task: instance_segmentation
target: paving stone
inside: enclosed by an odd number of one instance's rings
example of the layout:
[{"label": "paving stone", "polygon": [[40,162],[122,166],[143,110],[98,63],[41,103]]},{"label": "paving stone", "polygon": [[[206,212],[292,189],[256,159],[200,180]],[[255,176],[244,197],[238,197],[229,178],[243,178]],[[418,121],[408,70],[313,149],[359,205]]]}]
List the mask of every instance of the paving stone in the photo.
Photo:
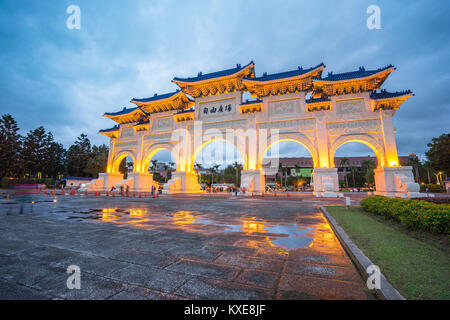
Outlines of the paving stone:
[{"label": "paving stone", "polygon": [[167,269],[170,270],[187,274],[197,276],[227,280],[231,280],[236,276],[240,269],[235,267],[218,265],[209,263],[194,261],[186,260],[182,260],[168,267]]},{"label": "paving stone", "polygon": [[322,299],[360,300],[373,299],[373,297],[364,286],[362,283],[358,283],[325,279],[315,278],[297,275],[284,274],[281,278],[279,286],[279,290],[284,291],[293,291],[312,296],[319,297]]},{"label": "paving stone", "polygon": [[270,289],[276,288],[277,285],[280,278],[280,274],[263,271],[257,270],[245,270],[236,280],[236,282],[262,287]]},{"label": "paving stone", "polygon": [[128,250],[124,252],[113,256],[110,258],[112,259],[129,262],[131,263],[150,266],[158,267],[162,268],[171,264],[179,259],[172,256],[156,254],[151,253],[132,250]]},{"label": "paving stone", "polygon": [[192,277],[184,274],[156,268],[137,265],[131,265],[126,268],[115,271],[109,277],[112,279],[130,284],[138,285],[147,288],[157,290],[163,292],[170,293],[172,292]]},{"label": "paving stone", "polygon": [[63,299],[78,300],[101,300],[106,299],[116,294],[124,289],[124,285],[119,282],[92,275],[82,274],[81,275],[81,289],[68,289],[66,283],[62,284],[47,291],[50,295],[58,297]]},{"label": "paving stone", "polygon": [[280,260],[264,259],[256,257],[251,257],[239,254],[233,254],[225,253],[220,256],[214,261],[215,263],[228,265],[245,268],[250,268],[257,269],[274,272],[276,273],[281,271],[283,267],[284,262]]},{"label": "paving stone", "polygon": [[52,299],[52,297],[38,290],[3,280],[0,279],[0,299],[5,300],[47,300]]},{"label": "paving stone", "polygon": [[284,272],[287,274],[293,274],[309,276],[314,277],[324,278],[328,278],[336,280],[342,280],[358,282],[362,279],[359,274],[355,269],[350,267],[332,266],[321,264],[310,264],[291,262],[287,262],[287,264]]},{"label": "paving stone", "polygon": [[215,280],[197,277],[190,280],[178,289],[175,293],[189,298],[196,299],[228,300],[266,300],[271,299],[273,295],[273,291],[232,283],[227,283]]}]

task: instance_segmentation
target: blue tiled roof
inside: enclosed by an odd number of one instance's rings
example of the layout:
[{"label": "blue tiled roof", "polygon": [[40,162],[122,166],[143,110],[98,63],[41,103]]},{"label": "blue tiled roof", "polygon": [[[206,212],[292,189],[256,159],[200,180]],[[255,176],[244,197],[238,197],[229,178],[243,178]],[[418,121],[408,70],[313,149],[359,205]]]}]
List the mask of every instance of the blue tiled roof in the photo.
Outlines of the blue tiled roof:
[{"label": "blue tiled roof", "polygon": [[323,97],[319,98],[315,98],[307,99],[305,100],[307,104],[310,103],[325,102],[332,101],[328,98],[326,97]]},{"label": "blue tiled roof", "polygon": [[140,99],[134,98],[131,100],[132,103],[137,102],[145,103],[155,101],[162,100],[170,97],[180,92],[181,91],[177,89],[175,92],[172,92],[160,95],[156,94],[152,97],[148,98],[144,98]]},{"label": "blue tiled roof", "polygon": [[287,78],[302,75],[312,71],[320,67],[325,67],[324,63],[320,63],[320,64],[314,67],[307,69],[303,69],[302,67],[298,67],[298,69],[290,71],[272,74],[268,75],[267,73],[264,73],[263,76],[254,78],[248,80],[259,81],[268,81],[275,80],[283,78]]},{"label": "blue tiled roof", "polygon": [[67,177],[63,177],[62,180],[80,180],[84,181],[89,180],[93,180],[93,178],[87,177],[77,177],[65,176]]},{"label": "blue tiled roof", "polygon": [[385,90],[381,90],[381,92],[377,92],[375,91],[370,94],[370,97],[375,100],[379,99],[383,99],[397,97],[412,94],[412,92],[413,91],[409,90],[398,92],[388,92]]},{"label": "blue tiled roof", "polygon": [[128,114],[132,112],[133,112],[138,109],[138,107],[132,108],[128,108],[124,107],[121,111],[113,113],[106,113],[103,115],[108,116],[118,116]]},{"label": "blue tiled roof", "polygon": [[252,60],[250,63],[243,67],[239,64],[237,64],[235,68],[224,70],[206,74],[202,74],[202,72],[198,73],[197,77],[181,78],[176,77],[172,80],[175,81],[190,82],[194,82],[211,79],[230,75],[234,74],[246,68],[254,63]]},{"label": "blue tiled roof", "polygon": [[119,130],[119,125],[115,125],[114,127],[108,129],[104,129],[98,131],[101,133],[111,132],[114,131]]},{"label": "blue tiled roof", "polygon": [[365,70],[365,68],[364,67],[360,67],[358,71],[349,72],[345,73],[334,74],[331,72],[329,72],[327,77],[319,79],[316,80],[321,81],[339,81],[352,79],[357,78],[362,78],[367,77],[386,70],[392,68],[396,69],[391,65],[385,66],[387,67],[376,69],[378,70]]},{"label": "blue tiled roof", "polygon": [[240,104],[242,105],[249,105],[258,103],[262,103],[263,101],[259,99],[255,100],[251,100],[251,101],[247,100],[244,102]]}]

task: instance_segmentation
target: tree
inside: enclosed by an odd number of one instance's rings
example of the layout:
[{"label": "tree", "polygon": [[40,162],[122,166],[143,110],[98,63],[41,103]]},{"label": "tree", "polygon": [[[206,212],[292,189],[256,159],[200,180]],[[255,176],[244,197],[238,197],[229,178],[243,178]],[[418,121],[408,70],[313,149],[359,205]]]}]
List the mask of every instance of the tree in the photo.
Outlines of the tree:
[{"label": "tree", "polygon": [[211,184],[215,183],[214,182],[214,175],[217,174],[218,174],[218,167],[219,169],[220,165],[215,164],[217,165],[213,165],[210,170],[211,170]]},{"label": "tree", "polygon": [[235,186],[238,187],[240,186],[240,183],[241,171],[243,168],[242,164],[238,163],[239,162],[234,162],[233,165],[233,167],[235,171],[236,177],[235,182]]},{"label": "tree", "polygon": [[202,166],[200,163],[196,162],[195,161],[194,167],[195,171],[196,169],[198,173],[198,181],[201,185],[202,181],[201,173],[198,171],[204,168]]},{"label": "tree", "polygon": [[446,134],[443,134],[437,138],[433,138],[431,143],[426,144],[430,148],[426,153],[426,155],[430,161],[431,167],[437,171],[442,171],[449,175],[450,173],[450,133]]},{"label": "tree", "polygon": [[48,136],[43,126],[27,133],[27,135],[23,141],[23,147],[21,153],[21,158],[23,163],[25,174],[39,179],[42,178],[43,172],[45,169],[49,157],[47,148],[52,141],[53,137],[52,136]]},{"label": "tree", "polygon": [[4,114],[0,119],[0,177],[5,176],[17,176],[19,172],[19,159],[21,147],[21,136],[18,134],[19,128],[14,118],[9,114]]},{"label": "tree", "polygon": [[374,170],[376,166],[375,162],[373,160],[369,159],[367,160],[363,160],[361,164],[364,172],[365,183],[366,182],[370,188],[371,187],[373,186],[375,182],[374,177]]},{"label": "tree", "polygon": [[44,169],[43,173],[48,177],[56,178],[60,175],[64,174],[65,170],[65,161],[67,153],[62,144],[53,141],[53,135],[50,133],[48,133],[48,145],[45,152],[44,163]]},{"label": "tree", "polygon": [[419,168],[423,167],[422,166],[422,165],[419,158],[416,156],[412,156],[411,154],[408,159],[407,165],[413,167],[413,171],[416,183],[420,183],[420,177]]},{"label": "tree", "polygon": [[347,171],[347,167],[346,167],[349,163],[349,159],[345,157],[341,158],[340,162],[340,166],[343,167],[345,179],[345,184],[347,188],[348,186],[348,182]]},{"label": "tree", "polygon": [[69,147],[67,155],[66,164],[67,171],[69,175],[74,176],[85,176],[89,175],[86,170],[87,170],[88,163],[91,157],[91,144],[86,134],[82,133],[74,144]]},{"label": "tree", "polygon": [[157,166],[158,160],[151,160],[151,172],[154,173],[155,173],[155,172],[157,168]]},{"label": "tree", "polygon": [[170,165],[165,164],[163,165],[165,176],[165,182],[167,183],[168,172],[169,166]]},{"label": "tree", "polygon": [[98,174],[102,172],[106,172],[107,166],[108,156],[109,150],[107,146],[103,144],[104,145],[96,146],[94,145],[92,148],[91,157],[88,161],[87,166],[85,171],[92,177],[94,178],[98,177]]}]

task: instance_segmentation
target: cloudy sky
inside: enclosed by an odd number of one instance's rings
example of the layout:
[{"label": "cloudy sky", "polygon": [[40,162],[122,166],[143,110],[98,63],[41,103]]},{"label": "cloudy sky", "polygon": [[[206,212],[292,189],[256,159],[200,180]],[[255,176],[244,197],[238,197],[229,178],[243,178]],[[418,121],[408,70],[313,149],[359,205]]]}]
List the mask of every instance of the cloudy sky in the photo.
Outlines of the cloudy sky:
[{"label": "cloudy sky", "polygon": [[[134,97],[147,97],[177,89],[170,81],[175,76],[193,76],[200,72],[211,72],[255,61],[257,75],[292,70],[298,66],[309,67],[323,62],[328,66],[324,73],[354,71],[361,65],[369,69],[392,64],[398,68],[383,85],[390,91],[410,89],[416,94],[396,114],[395,121],[399,154],[415,153],[421,155],[427,150],[426,143],[445,132],[449,132],[450,104],[448,93],[450,86],[450,1],[321,1],[233,1],[105,1],[93,0],[49,1],[1,0],[0,8],[0,114],[9,113],[15,117],[24,132],[42,125],[67,147],[84,131],[95,144],[107,143],[107,139],[96,132],[100,129],[110,127],[115,123],[102,116],[104,112],[121,110]],[[381,30],[369,30],[365,24],[369,15],[365,11],[370,4],[377,4],[381,9]],[[66,27],[67,7],[74,4],[81,8],[81,30],[70,30]],[[283,155],[294,156],[292,148],[285,146]]]}]

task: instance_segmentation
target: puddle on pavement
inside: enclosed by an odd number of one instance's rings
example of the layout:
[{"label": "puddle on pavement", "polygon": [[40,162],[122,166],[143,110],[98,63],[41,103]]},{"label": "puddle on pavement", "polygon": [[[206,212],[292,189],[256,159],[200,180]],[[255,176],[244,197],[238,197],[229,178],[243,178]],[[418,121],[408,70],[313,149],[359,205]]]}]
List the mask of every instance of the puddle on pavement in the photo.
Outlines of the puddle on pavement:
[{"label": "puddle on pavement", "polygon": [[248,238],[259,246],[274,247],[286,252],[293,249],[313,246],[315,230],[323,223],[320,219],[308,218],[300,218],[295,222],[291,223],[281,222],[276,222],[264,219],[242,215],[236,216],[225,214],[206,213],[198,211],[172,211],[163,213],[146,208],[91,208],[74,210],[67,204],[56,206],[56,202],[54,207],[50,204],[49,210],[44,215],[77,222],[90,221],[97,223],[114,223],[120,226],[130,226],[145,230],[150,230],[158,228],[171,229],[180,229],[187,232],[207,234],[228,233],[238,233]]},{"label": "puddle on pavement", "polygon": [[[127,210],[116,208],[105,208],[101,209],[90,209],[83,212],[77,212],[82,215],[76,216],[72,212],[68,219],[77,220],[96,220],[103,222],[115,223],[123,226],[128,225],[143,229],[154,229],[155,227],[180,229],[188,232],[209,233],[219,232],[234,233],[238,233],[262,240],[267,246],[279,248],[288,251],[294,249],[305,247],[312,246],[314,239],[313,235],[315,228],[312,226],[302,226],[295,223],[272,223],[269,221],[257,218],[235,218],[219,216],[212,220],[216,215],[202,213],[198,211],[181,211],[162,213],[152,212],[145,208],[135,208]],[[310,224],[316,219],[311,219]]]}]

